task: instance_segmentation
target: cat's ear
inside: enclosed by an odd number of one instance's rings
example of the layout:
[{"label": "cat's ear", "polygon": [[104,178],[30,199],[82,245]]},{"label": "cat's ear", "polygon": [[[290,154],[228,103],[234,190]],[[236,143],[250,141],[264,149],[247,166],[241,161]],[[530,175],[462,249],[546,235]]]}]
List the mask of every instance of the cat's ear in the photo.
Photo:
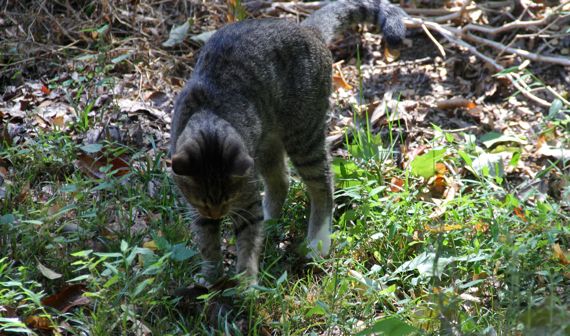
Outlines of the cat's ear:
[{"label": "cat's ear", "polygon": [[237,157],[234,161],[232,165],[231,171],[231,175],[235,177],[243,177],[249,174],[250,172],[253,168],[254,162],[252,158],[248,155],[246,154],[242,154]]},{"label": "cat's ear", "polygon": [[195,154],[193,152],[187,145],[175,153],[172,157],[172,169],[175,174],[185,176],[196,176],[198,172],[197,169],[197,163],[198,161]]}]

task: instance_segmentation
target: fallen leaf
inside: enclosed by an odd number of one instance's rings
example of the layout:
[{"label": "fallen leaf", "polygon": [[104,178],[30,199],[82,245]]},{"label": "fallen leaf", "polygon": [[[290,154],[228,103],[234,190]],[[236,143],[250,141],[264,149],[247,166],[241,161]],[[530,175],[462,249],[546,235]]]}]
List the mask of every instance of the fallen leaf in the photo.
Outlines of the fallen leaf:
[{"label": "fallen leaf", "polygon": [[524,211],[522,207],[520,205],[519,207],[515,207],[513,210],[514,214],[518,217],[525,222],[527,222],[527,219],[524,213]]},{"label": "fallen leaf", "polygon": [[51,280],[57,279],[61,277],[62,275],[56,272],[45,266],[38,261],[37,264],[37,269],[47,278]]},{"label": "fallen leaf", "polygon": [[389,187],[391,192],[399,192],[403,191],[404,180],[401,179],[397,177],[392,177]]},{"label": "fallen leaf", "polygon": [[30,189],[30,183],[28,182],[24,182],[26,183],[22,186],[20,191],[18,195],[15,199],[16,204],[20,204],[24,202],[26,199],[29,193]]},{"label": "fallen leaf", "polygon": [[547,140],[545,135],[544,134],[540,134],[537,140],[536,146],[536,150],[539,151],[544,144],[545,144]]},{"label": "fallen leaf", "polygon": [[439,162],[435,164],[435,170],[437,174],[441,175],[445,175],[448,171],[446,165],[443,163]]},{"label": "fallen leaf", "polygon": [[341,88],[345,89],[346,90],[350,90],[354,88],[344,80],[346,79],[342,76],[338,75],[334,74],[336,75],[333,75],[333,83],[335,90]]},{"label": "fallen leaf", "polygon": [[13,317],[17,317],[17,315],[16,308],[9,306],[4,305],[0,305],[0,317],[6,317],[10,318]]},{"label": "fallen leaf", "polygon": [[26,318],[24,322],[29,328],[38,330],[51,331],[51,330],[55,329],[51,322],[47,317],[43,316],[37,316],[33,315],[35,316],[30,316]]},{"label": "fallen leaf", "polygon": [[484,232],[488,231],[489,225],[486,223],[482,222],[478,222],[474,224],[473,229],[478,232]]},{"label": "fallen leaf", "polygon": [[462,225],[458,224],[445,224],[441,226],[431,226],[425,223],[424,228],[425,230],[432,233],[440,233],[453,231],[458,230],[463,228]]},{"label": "fallen leaf", "polygon": [[45,94],[45,95],[49,95],[51,92],[51,91],[46,85],[42,85],[41,90],[41,92]]},{"label": "fallen leaf", "polygon": [[158,249],[158,247],[155,241],[153,240],[151,240],[143,243],[143,247],[149,249],[153,251],[157,251]]},{"label": "fallen leaf", "polygon": [[515,143],[523,145],[527,142],[515,136],[511,135],[507,135],[496,132],[490,132],[481,136],[479,140],[486,146],[484,147],[490,148],[499,143],[503,143],[508,142]]},{"label": "fallen leaf", "polygon": [[350,90],[354,88],[347,82],[345,77],[340,66],[342,62],[338,62],[334,64],[333,65],[333,84],[335,88],[335,89],[342,88],[346,90]]},{"label": "fallen leaf", "polygon": [[110,159],[102,155],[96,158],[86,154],[80,153],[76,162],[77,167],[86,174],[92,177],[101,179],[107,176],[100,169],[110,164],[112,167],[111,171],[115,171],[115,176],[124,176],[130,172],[130,167],[127,161],[122,157],[117,157]]},{"label": "fallen leaf", "polygon": [[454,98],[450,99],[437,101],[436,105],[438,109],[448,109],[465,108],[472,109],[476,107],[477,105],[473,102],[467,99],[463,98]]},{"label": "fallen leaf", "polygon": [[86,305],[90,303],[90,299],[82,295],[86,290],[86,286],[82,284],[75,284],[65,287],[57,293],[42,299],[41,303],[45,306],[51,307],[64,313],[76,306],[82,306]]},{"label": "fallen leaf", "polygon": [[562,249],[558,243],[552,245],[553,250],[555,258],[557,258],[560,262],[561,264],[565,265],[569,265],[570,263],[570,261],[566,254]]},{"label": "fallen leaf", "polygon": [[60,114],[58,114],[52,118],[52,124],[60,128],[60,129],[64,129],[65,122],[64,117],[64,115]]},{"label": "fallen leaf", "polygon": [[170,31],[168,40],[162,43],[162,46],[166,47],[170,47],[174,46],[183,42],[187,35],[192,21],[191,19],[187,19],[182,25],[178,26],[172,26],[171,30]]},{"label": "fallen leaf", "polygon": [[448,183],[445,177],[445,176],[439,174],[434,177],[433,176],[433,181],[431,182],[429,190],[433,198],[442,198],[444,194],[448,187]]}]

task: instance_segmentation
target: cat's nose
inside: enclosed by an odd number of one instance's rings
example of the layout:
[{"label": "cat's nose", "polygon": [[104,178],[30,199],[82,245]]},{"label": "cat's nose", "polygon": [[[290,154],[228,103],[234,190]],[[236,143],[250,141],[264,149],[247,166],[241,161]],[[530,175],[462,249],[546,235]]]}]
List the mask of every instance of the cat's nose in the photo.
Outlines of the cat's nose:
[{"label": "cat's nose", "polygon": [[208,209],[208,215],[213,219],[220,219],[224,214],[221,208],[219,207],[216,207]]}]

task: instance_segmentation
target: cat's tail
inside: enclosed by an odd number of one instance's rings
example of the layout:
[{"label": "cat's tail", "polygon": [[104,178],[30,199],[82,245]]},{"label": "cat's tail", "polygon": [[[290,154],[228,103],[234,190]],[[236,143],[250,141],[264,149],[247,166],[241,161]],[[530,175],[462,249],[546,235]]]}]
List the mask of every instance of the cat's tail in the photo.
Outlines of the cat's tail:
[{"label": "cat's tail", "polygon": [[405,26],[402,20],[406,15],[402,9],[389,3],[388,0],[339,0],[328,4],[314,13],[301,23],[302,25],[313,28],[320,32],[326,43],[330,43],[337,33],[341,32],[351,25],[359,23],[368,23],[377,24],[383,33],[385,40],[390,47],[396,47],[400,45],[405,35]]}]

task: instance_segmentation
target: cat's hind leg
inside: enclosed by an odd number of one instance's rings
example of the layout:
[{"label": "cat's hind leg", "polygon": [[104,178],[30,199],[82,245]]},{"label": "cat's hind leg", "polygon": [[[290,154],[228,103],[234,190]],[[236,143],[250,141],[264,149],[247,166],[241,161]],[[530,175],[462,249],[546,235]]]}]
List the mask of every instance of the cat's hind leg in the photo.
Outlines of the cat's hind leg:
[{"label": "cat's hind leg", "polygon": [[333,203],[333,181],[330,166],[330,157],[325,142],[324,131],[322,136],[315,137],[308,142],[304,148],[300,149],[295,149],[288,152],[294,165],[307,187],[310,198],[311,204],[308,233],[308,246],[310,250],[308,256],[314,258],[319,255],[324,256],[328,255],[330,249],[331,241],[330,234],[331,234]]}]

